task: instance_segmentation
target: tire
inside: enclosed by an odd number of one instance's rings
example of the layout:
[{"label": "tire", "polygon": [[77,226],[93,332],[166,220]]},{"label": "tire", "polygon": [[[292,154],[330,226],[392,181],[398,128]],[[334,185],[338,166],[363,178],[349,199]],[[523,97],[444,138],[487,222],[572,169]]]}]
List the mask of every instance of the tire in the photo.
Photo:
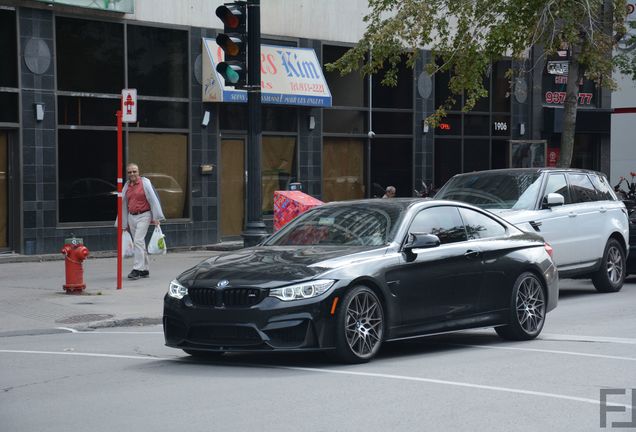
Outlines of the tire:
[{"label": "tire", "polygon": [[610,238],[607,243],[604,252],[601,265],[597,271],[592,277],[592,281],[597,291],[602,293],[617,292],[621,290],[626,276],[626,261],[624,249],[616,239]]},{"label": "tire", "polygon": [[383,342],[385,322],[384,317],[384,312],[381,302],[372,290],[364,286],[355,286],[344,297],[337,313],[336,336],[336,356],[338,360],[348,363],[364,363],[372,359],[378,352]]},{"label": "tire", "polygon": [[539,335],[545,322],[546,311],[545,288],[542,283],[536,275],[530,272],[523,272],[516,280],[513,287],[511,299],[510,310],[509,324],[495,328],[498,335],[504,339],[517,341],[534,339]]},{"label": "tire", "polygon": [[205,360],[209,360],[220,359],[224,355],[224,351],[207,351],[201,350],[183,349],[184,352],[197,359]]}]

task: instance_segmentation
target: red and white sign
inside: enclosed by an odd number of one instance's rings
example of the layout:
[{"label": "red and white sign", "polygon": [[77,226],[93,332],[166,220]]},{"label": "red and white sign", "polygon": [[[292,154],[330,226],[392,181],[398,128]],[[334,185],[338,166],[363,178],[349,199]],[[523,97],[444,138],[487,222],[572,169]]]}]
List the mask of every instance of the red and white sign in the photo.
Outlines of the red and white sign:
[{"label": "red and white sign", "polygon": [[137,123],[137,89],[122,89],[122,122],[127,123]]}]

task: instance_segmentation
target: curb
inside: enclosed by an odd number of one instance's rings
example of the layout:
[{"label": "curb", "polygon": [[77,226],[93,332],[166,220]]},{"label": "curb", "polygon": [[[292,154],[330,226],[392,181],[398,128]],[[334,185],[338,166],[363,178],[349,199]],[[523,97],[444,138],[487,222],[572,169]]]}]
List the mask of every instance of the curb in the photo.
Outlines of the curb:
[{"label": "curb", "polygon": [[[64,260],[64,255],[60,253],[50,254],[28,255],[11,253],[7,254],[0,254],[0,264],[9,263],[42,262]],[[168,248],[168,253],[176,253],[194,251],[230,251],[244,248],[242,240],[233,242],[223,242],[209,245],[193,246],[184,246]],[[88,259],[107,258],[115,258],[117,255],[116,251],[96,251],[90,253]]]}]

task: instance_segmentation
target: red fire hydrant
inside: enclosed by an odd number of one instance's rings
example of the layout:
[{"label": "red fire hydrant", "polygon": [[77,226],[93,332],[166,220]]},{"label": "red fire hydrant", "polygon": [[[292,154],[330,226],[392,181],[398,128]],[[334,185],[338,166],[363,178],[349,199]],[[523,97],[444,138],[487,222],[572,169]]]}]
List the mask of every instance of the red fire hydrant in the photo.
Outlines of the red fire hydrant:
[{"label": "red fire hydrant", "polygon": [[86,287],[83,280],[83,271],[82,262],[86,259],[89,254],[89,250],[83,245],[83,239],[74,237],[65,239],[65,244],[61,251],[61,253],[65,255],[65,264],[66,282],[63,286],[67,294],[80,294]]}]

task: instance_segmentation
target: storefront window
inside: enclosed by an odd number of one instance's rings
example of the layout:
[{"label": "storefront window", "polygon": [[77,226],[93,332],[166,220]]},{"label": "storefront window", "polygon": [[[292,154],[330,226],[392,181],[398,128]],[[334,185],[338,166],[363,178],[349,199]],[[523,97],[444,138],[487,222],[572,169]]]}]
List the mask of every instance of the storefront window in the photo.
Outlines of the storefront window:
[{"label": "storefront window", "polygon": [[460,173],[462,166],[461,149],[462,141],[459,139],[441,139],[439,138],[435,140],[435,176],[434,185],[439,188],[449,179],[454,175]]},{"label": "storefront window", "polygon": [[123,25],[109,22],[82,20],[63,17],[56,17],[56,26],[57,86],[58,90],[119,94],[124,87],[124,54]]},{"label": "storefront window", "polygon": [[136,88],[139,95],[173,97],[179,97],[184,98],[188,97],[188,31],[152,27],[128,25],[127,29],[128,41],[128,84],[130,88]]},{"label": "storefront window", "polygon": [[129,136],[128,161],[137,164],[140,169],[141,175],[150,179],[159,196],[164,214],[167,219],[188,218],[187,206],[188,176],[187,135],[183,134],[155,133],[131,133]]},{"label": "storefront window", "polygon": [[365,194],[363,173],[364,159],[364,148],[365,140],[341,138],[325,138],[323,142],[323,188],[322,199],[326,202],[359,199],[363,198]]},{"label": "storefront window", "polygon": [[358,134],[366,132],[366,122],[365,120],[367,113],[362,111],[338,110],[323,110],[324,131],[330,133],[347,133]]},{"label": "storefront window", "polygon": [[402,62],[398,65],[397,82],[397,86],[387,86],[380,83],[384,79],[385,73],[383,69],[372,76],[372,106],[375,108],[397,108],[408,109],[412,108],[413,100],[413,69],[406,65],[406,57],[403,57]]},{"label": "storefront window", "polygon": [[473,136],[488,136],[490,133],[490,121],[489,115],[471,114],[464,114],[464,135]]},{"label": "storefront window", "polygon": [[18,114],[18,93],[8,92],[0,92],[0,122],[16,123],[19,121]]},{"label": "storefront window", "polygon": [[412,196],[412,170],[413,148],[411,139],[391,138],[376,138],[371,141],[371,184],[373,188],[371,192],[371,196],[375,195],[378,184],[383,189],[390,185],[396,187],[396,197],[408,197]]},{"label": "storefront window", "polygon": [[269,214],[273,213],[273,199],[274,191],[288,189],[289,183],[297,179],[296,175],[297,171],[296,162],[296,137],[289,137],[262,136],[262,158],[261,165],[262,187],[262,210],[264,214]]},{"label": "storefront window", "polygon": [[381,112],[373,111],[372,118],[373,129],[376,134],[400,134],[409,135],[413,133],[413,117],[412,112]]},{"label": "storefront window", "polygon": [[[365,106],[365,78],[360,74],[356,72],[341,76],[339,71],[328,71],[324,70],[325,77],[332,95],[332,102],[333,106],[353,107],[361,107]],[[334,62],[344,55],[349,49],[348,47],[323,45],[323,64]]]},{"label": "storefront window", "polygon": [[492,108],[493,112],[510,112],[511,102],[511,90],[510,79],[506,75],[507,71],[512,67],[510,61],[500,61],[493,65],[492,71],[493,87],[493,101]]},{"label": "storefront window", "polygon": [[117,151],[116,145],[117,141],[116,131],[68,130],[60,129],[58,133],[58,159],[59,163],[58,172],[59,220],[64,223],[69,222],[115,221],[117,209],[116,199]]},{"label": "storefront window", "polygon": [[0,10],[0,51],[2,54],[2,61],[0,61],[0,87],[18,87],[17,45],[16,26],[16,15],[14,11],[10,10]]},{"label": "storefront window", "polygon": [[58,96],[58,123],[62,125],[81,125],[104,126],[112,126],[116,125],[116,120],[114,113],[120,108],[120,102],[119,98],[96,98],[82,97]]},{"label": "storefront window", "polygon": [[490,141],[487,139],[464,139],[463,166],[463,171],[466,172],[486,170],[490,168]]}]

